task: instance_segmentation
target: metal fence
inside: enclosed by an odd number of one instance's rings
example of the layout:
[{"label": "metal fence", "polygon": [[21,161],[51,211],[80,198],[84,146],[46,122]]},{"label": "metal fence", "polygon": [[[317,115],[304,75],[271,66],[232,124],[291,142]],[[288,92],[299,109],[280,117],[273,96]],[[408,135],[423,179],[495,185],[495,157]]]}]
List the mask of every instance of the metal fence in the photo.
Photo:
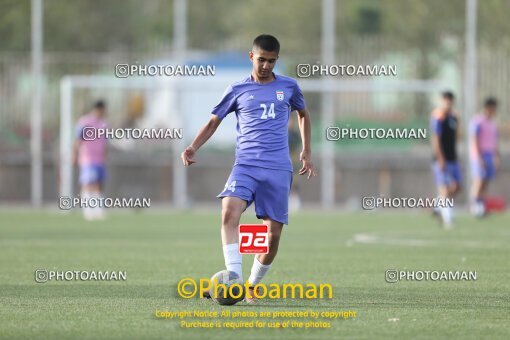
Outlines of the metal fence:
[{"label": "metal fence", "polygon": [[[54,141],[58,138],[59,84],[62,77],[66,75],[113,75],[115,64],[124,62],[147,61],[167,58],[172,55],[171,51],[162,47],[147,53],[141,54],[109,53],[48,53],[44,54],[43,127],[43,139],[45,144]],[[30,54],[0,53],[0,148],[1,152],[0,161],[10,151],[29,151],[31,85]],[[364,93],[341,93],[336,98],[338,120],[354,117],[358,119],[393,122],[401,120],[426,119],[437,97],[419,95],[407,96],[385,93],[370,94]],[[342,38],[342,48],[338,48],[335,60],[339,64],[372,64],[377,63],[394,64],[398,66],[398,79],[422,79],[420,65],[424,58],[419,50],[405,49],[388,39],[366,37],[364,38]],[[501,124],[501,135],[506,140],[510,134],[510,127],[505,118],[510,115],[510,102],[507,98],[510,88],[510,47],[503,45],[497,48],[480,45],[478,49],[478,105],[489,95],[496,96],[500,102],[499,117]],[[462,43],[446,38],[442,39],[448,51],[447,57],[436,63],[436,75],[430,75],[428,79],[439,79],[460,95],[463,76]],[[295,66],[300,63],[320,63],[319,55],[283,55],[280,61],[285,73],[295,77]],[[90,106],[90,98],[101,96],[101,91],[89,92],[76,97],[77,109],[84,111]],[[113,106],[118,111],[126,111],[126,96],[120,94],[111,96],[119,100]],[[312,96],[307,100],[318,109],[320,100],[317,96]],[[210,52],[201,51],[189,54],[192,56],[203,55]],[[244,50],[244,46],[237,46],[237,50]],[[457,108],[462,110],[460,99]],[[109,119],[118,119],[114,115]]]},{"label": "metal fence", "polygon": [[[30,58],[28,54],[1,53],[0,59],[0,181],[2,189],[1,201],[27,201],[30,195],[27,182],[30,164],[30,110],[31,88]],[[161,47],[142,54],[108,53],[48,53],[44,54],[43,138],[45,199],[53,199],[59,189],[58,155],[60,98],[60,80],[67,75],[113,75],[116,63],[170,59],[173,51]],[[349,91],[334,93],[334,119],[338,122],[381,124],[385,126],[408,124],[414,126],[426,126],[429,113],[438,97],[434,94],[421,93]],[[339,64],[396,64],[399,70],[398,79],[419,79],[424,74],[421,68],[426,59],[420,50],[408,49],[391,40],[368,36],[361,38],[342,37],[342,44],[338,43],[335,60]],[[510,103],[506,95],[510,89],[510,48],[504,45],[496,48],[480,44],[478,48],[478,105],[489,95],[496,96],[500,102],[499,116],[500,130],[504,145],[510,140],[509,110]],[[93,99],[106,97],[110,106],[108,119],[113,126],[122,126],[128,118],[133,105],[140,93],[134,90],[104,89],[77,90],[73,99],[73,108],[76,116],[88,110]],[[437,69],[427,78],[438,79],[459,94],[458,109],[462,110],[460,96],[463,79],[463,43],[445,37],[440,40],[449,53],[442,59],[434,61]],[[129,166],[133,174],[151,170],[171,182],[168,172],[173,164],[161,160],[161,152],[144,154],[144,162],[148,159],[156,160],[152,169],[140,166],[138,157],[121,152],[110,160],[110,167],[117,170],[121,166]],[[296,64],[320,62],[319,52],[299,55],[282,55],[279,62],[284,73],[295,77]],[[320,127],[321,100],[319,92],[304,93],[312,112],[316,113],[315,128]],[[428,145],[424,144],[422,153],[408,156],[424,164],[428,158]],[[373,147],[355,149],[361,158],[373,159]],[[117,178],[115,187],[109,188],[117,193],[125,176],[122,171],[113,170]],[[310,195],[309,200],[315,202],[321,189],[311,187],[303,196]],[[208,164],[206,160],[204,172],[224,170],[217,162]],[[206,56],[215,51],[195,51],[187,53],[190,59]],[[199,189],[192,187],[197,183],[191,183],[190,191],[192,200],[202,200]],[[234,43],[229,40],[229,48],[236,50],[245,50],[240,41]],[[349,147],[335,148],[337,157],[350,157],[343,154]],[[336,187],[337,197],[349,198],[349,193]],[[171,200],[169,189],[159,194],[162,200]],[[398,152],[409,150],[388,145],[387,150]],[[223,153],[216,159],[223,159],[228,163],[230,155]],[[339,162],[336,170],[341,172],[346,163]],[[394,175],[398,174],[398,165],[391,167]],[[414,168],[406,167],[406,173],[411,174]],[[315,130],[316,143],[321,130]],[[380,170],[374,170],[373,178],[379,178],[377,174]],[[157,192],[161,187],[155,186]]]}]

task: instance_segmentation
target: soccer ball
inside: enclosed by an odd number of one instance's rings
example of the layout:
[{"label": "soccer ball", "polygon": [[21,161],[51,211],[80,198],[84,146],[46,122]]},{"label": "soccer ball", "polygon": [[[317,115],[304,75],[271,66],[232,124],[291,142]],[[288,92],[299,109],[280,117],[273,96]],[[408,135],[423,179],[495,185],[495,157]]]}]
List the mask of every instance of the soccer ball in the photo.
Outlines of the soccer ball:
[{"label": "soccer ball", "polygon": [[[233,305],[240,301],[244,299],[245,294],[244,289],[243,282],[238,275],[234,272],[226,270],[223,270],[218,272],[211,277],[211,287],[209,293],[212,299],[216,302],[221,305]],[[225,287],[218,285],[222,283]],[[226,288],[226,292],[223,290]]]}]

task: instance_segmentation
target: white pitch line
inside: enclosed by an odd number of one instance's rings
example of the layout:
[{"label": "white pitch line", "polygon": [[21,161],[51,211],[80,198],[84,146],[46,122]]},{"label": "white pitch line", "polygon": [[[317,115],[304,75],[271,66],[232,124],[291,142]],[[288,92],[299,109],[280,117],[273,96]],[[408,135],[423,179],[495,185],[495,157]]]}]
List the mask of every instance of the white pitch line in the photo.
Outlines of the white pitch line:
[{"label": "white pitch line", "polygon": [[438,244],[430,241],[421,240],[417,239],[402,239],[382,238],[374,235],[362,234],[355,234],[351,240],[356,243],[369,244],[383,244],[392,245],[415,246],[430,246]]},{"label": "white pitch line", "polygon": [[[386,238],[374,235],[359,233],[361,234],[355,234],[351,239],[347,241],[346,245],[351,246],[355,243],[364,244],[397,245],[401,246],[418,247],[426,247],[437,246],[441,245],[441,242],[433,241],[429,240],[411,239]],[[455,245],[471,248],[498,248],[498,245],[492,244],[484,244],[478,241],[454,241]]]}]

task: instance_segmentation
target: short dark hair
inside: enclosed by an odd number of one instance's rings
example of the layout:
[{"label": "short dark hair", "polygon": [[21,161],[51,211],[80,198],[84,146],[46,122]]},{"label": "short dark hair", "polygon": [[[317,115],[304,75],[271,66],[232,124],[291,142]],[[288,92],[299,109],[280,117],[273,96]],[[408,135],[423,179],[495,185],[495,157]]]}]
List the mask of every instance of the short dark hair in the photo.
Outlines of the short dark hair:
[{"label": "short dark hair", "polygon": [[253,46],[254,48],[258,48],[269,52],[275,52],[278,54],[280,50],[280,44],[276,38],[274,36],[266,34],[263,34],[256,37],[253,42]]},{"label": "short dark hair", "polygon": [[441,94],[442,97],[446,99],[448,99],[452,101],[453,101],[455,97],[453,93],[454,92],[448,91],[443,91]]},{"label": "short dark hair", "polygon": [[104,100],[97,100],[94,104],[94,108],[97,109],[104,109],[106,106],[106,104]]},{"label": "short dark hair", "polygon": [[484,103],[485,108],[486,107],[497,107],[498,103],[497,99],[494,97],[487,97]]}]

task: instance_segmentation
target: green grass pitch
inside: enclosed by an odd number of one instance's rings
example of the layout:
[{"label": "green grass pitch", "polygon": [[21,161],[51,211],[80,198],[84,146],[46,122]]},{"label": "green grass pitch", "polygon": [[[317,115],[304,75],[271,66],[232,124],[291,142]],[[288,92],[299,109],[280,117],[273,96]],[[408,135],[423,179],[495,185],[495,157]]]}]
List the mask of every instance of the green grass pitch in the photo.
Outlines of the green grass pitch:
[{"label": "green grass pitch", "polygon": [[[278,257],[264,282],[331,283],[334,288],[334,298],[321,300],[263,300],[256,306],[240,303],[231,307],[220,306],[209,300],[178,298],[175,285],[183,277],[210,277],[213,273],[224,268],[219,230],[220,214],[190,211],[176,213],[111,213],[106,221],[84,222],[78,213],[60,214],[45,212],[2,212],[0,217],[0,338],[98,339],[102,338],[133,339],[177,338],[192,339],[334,339],[345,338],[368,339],[451,338],[474,339],[507,339],[510,332],[510,283],[508,274],[510,254],[510,216],[495,215],[481,221],[466,215],[458,215],[456,229],[444,232],[427,213],[313,213],[291,214],[291,225],[284,230]],[[178,320],[155,318],[155,309],[168,311],[203,310],[259,311],[298,310],[331,311],[352,310],[357,312],[357,318],[331,321],[331,329],[182,329]],[[43,268],[53,270],[126,270],[126,282],[56,281],[41,284],[34,281],[34,270]],[[468,270],[477,272],[477,281],[408,281],[385,283],[385,273],[388,269],[411,270]],[[244,256],[244,277],[248,278],[253,256]],[[256,222],[254,218],[246,216],[242,222]]]}]

